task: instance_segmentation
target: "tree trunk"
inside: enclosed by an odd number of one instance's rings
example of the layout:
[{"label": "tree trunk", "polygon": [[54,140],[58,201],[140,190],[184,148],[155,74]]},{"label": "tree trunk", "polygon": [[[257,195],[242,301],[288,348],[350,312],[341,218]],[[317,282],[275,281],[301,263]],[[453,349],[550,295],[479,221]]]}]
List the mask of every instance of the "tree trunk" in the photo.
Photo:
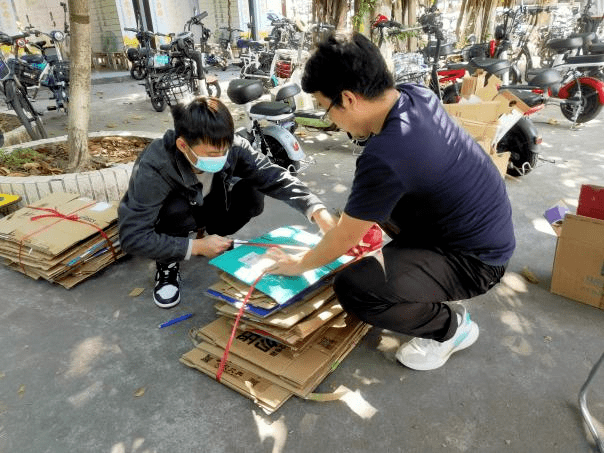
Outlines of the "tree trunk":
[{"label": "tree trunk", "polygon": [[68,136],[69,170],[76,171],[83,169],[88,163],[90,159],[88,147],[88,131],[91,84],[91,32],[88,0],[68,0],[71,35],[70,78],[70,91],[68,113]]}]

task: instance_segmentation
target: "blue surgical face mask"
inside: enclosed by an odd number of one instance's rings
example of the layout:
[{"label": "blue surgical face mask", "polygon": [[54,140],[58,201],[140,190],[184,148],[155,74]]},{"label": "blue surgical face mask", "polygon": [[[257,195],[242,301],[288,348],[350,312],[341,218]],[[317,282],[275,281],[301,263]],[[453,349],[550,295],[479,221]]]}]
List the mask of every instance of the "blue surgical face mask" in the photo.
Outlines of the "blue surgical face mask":
[{"label": "blue surgical face mask", "polygon": [[193,163],[188,159],[195,168],[201,171],[211,173],[215,173],[220,171],[224,166],[226,162],[228,154],[228,149],[223,156],[213,157],[205,157],[199,156],[192,152],[189,147],[190,152],[196,157],[196,161],[197,162]]},{"label": "blue surgical face mask", "polygon": [[228,154],[228,150],[224,156],[214,157],[203,157],[197,156],[197,160],[194,166],[197,169],[204,172],[215,173],[220,171],[224,166],[226,162]]}]

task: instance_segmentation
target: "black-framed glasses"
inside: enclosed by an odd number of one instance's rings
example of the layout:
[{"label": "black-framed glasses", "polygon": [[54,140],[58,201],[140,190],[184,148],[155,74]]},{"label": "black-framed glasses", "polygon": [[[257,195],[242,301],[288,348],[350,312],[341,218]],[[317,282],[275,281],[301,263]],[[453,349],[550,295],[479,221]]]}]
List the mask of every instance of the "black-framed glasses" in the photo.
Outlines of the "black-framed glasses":
[{"label": "black-framed glasses", "polygon": [[324,114],[321,119],[322,121],[326,121],[330,111],[335,104],[336,101],[334,100],[332,100],[330,104]]}]

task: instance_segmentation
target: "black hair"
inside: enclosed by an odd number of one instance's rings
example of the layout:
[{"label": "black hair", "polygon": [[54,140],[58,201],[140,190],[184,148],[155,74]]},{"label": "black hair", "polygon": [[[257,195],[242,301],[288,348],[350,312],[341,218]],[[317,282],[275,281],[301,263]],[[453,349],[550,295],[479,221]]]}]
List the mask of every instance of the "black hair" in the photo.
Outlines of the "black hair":
[{"label": "black hair", "polygon": [[304,91],[309,93],[320,92],[337,105],[341,105],[341,94],[345,89],[361,95],[368,99],[374,99],[382,95],[386,89],[394,87],[394,80],[379,49],[366,37],[358,33],[354,33],[350,35],[331,35],[321,42],[306,64],[302,80],[302,87]]},{"label": "black hair", "polygon": [[172,106],[171,111],[174,123],[175,132],[177,137],[182,137],[190,147],[202,143],[221,148],[231,147],[234,137],[234,121],[228,109],[222,102],[215,98],[199,96],[187,102],[182,102]]}]

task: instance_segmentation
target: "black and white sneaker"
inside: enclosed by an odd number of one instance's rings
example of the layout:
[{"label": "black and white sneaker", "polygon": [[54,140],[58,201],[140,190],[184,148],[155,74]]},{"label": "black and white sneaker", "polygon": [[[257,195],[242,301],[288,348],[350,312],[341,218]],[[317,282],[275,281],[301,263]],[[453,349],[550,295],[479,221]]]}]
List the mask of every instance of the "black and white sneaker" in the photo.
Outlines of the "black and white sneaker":
[{"label": "black and white sneaker", "polygon": [[155,278],[155,284],[153,296],[155,304],[162,308],[172,308],[180,302],[180,283],[179,262],[174,262],[167,264],[156,263],[157,270]]}]

